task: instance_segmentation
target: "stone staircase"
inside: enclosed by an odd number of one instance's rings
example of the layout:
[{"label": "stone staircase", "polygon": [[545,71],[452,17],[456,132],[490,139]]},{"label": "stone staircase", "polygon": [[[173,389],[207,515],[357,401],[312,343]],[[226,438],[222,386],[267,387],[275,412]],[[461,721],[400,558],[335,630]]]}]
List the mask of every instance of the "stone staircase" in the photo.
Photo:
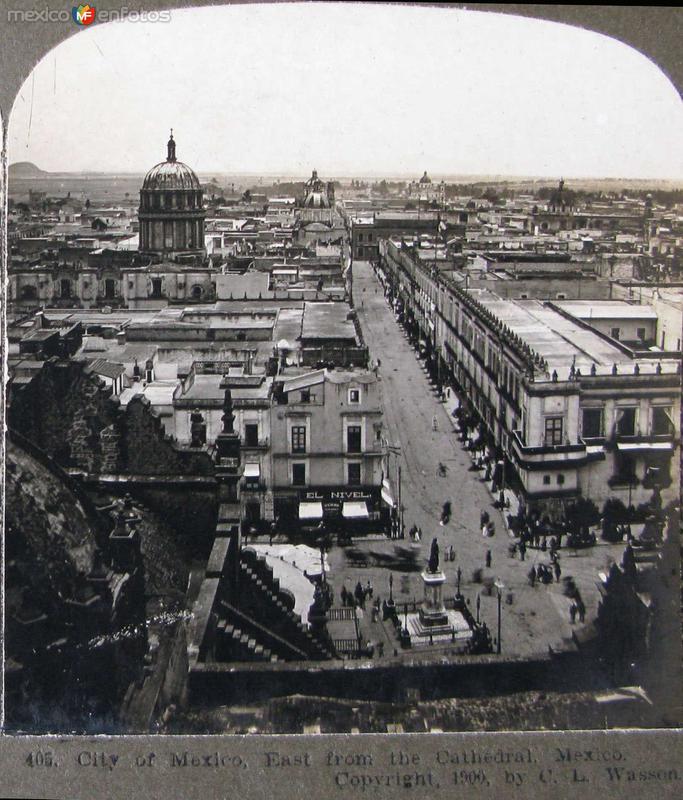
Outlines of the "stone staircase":
[{"label": "stone staircase", "polygon": [[221,661],[277,663],[281,659],[269,649],[261,644],[253,637],[226,619],[221,619],[216,627],[216,658]]},{"label": "stone staircase", "polygon": [[[314,660],[324,660],[333,658],[332,650],[305,626],[298,615],[293,612],[294,598],[288,593],[284,593],[277,580],[272,577],[272,570],[265,564],[265,560],[252,553],[244,552],[245,557],[240,563],[239,611],[266,630],[302,653],[302,658]],[[293,655],[281,653],[288,660],[292,660]]]}]

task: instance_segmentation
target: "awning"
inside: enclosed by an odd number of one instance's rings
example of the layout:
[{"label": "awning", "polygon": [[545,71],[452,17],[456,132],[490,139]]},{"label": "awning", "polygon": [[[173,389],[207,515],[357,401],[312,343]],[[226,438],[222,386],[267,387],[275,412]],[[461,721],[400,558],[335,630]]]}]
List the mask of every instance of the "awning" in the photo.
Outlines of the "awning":
[{"label": "awning", "polygon": [[322,519],[323,515],[322,502],[301,502],[299,505],[299,519]]},{"label": "awning", "polygon": [[622,451],[635,450],[646,450],[669,451],[673,450],[673,442],[642,442],[638,443],[628,442],[618,442],[617,445],[618,450]]},{"label": "awning", "polygon": [[345,518],[351,518],[358,519],[363,518],[367,519],[369,516],[367,506],[365,502],[343,502],[342,515]]},{"label": "awning", "polygon": [[395,504],[391,491],[391,489],[388,481],[386,479],[382,481],[381,496],[384,501],[389,507],[394,508]]},{"label": "awning", "polygon": [[252,478],[256,478],[260,477],[260,467],[259,463],[254,463],[246,462],[244,470],[244,477]]}]

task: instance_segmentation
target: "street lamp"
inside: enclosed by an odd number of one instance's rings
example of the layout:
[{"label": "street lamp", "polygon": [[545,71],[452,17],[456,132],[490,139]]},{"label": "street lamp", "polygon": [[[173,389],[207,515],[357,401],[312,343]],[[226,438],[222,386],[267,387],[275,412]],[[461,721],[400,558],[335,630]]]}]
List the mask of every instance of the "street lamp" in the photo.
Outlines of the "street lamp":
[{"label": "street lamp", "polygon": [[476,613],[477,611],[476,620],[477,624],[479,624],[480,620],[480,613],[481,599],[480,594],[477,594],[476,605]]},{"label": "street lamp", "polygon": [[[460,566],[457,569],[456,577],[457,579],[457,597],[460,597],[460,588],[462,573]],[[478,599],[478,605],[479,603],[479,597]]]},{"label": "street lamp", "polygon": [[497,647],[497,654],[501,654],[501,614],[502,592],[504,588],[504,584],[500,578],[497,578],[494,583],[497,589],[498,613],[497,624],[498,622]]}]

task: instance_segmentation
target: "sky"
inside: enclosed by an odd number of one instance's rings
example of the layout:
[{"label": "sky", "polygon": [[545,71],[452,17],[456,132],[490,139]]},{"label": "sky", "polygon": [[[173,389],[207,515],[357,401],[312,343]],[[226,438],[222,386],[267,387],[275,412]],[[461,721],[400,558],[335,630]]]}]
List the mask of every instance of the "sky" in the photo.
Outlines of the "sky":
[{"label": "sky", "polygon": [[48,171],[144,172],[165,157],[169,128],[174,128],[178,158],[202,173],[308,175],[314,167],[324,178],[359,175],[411,176],[486,175],[683,179],[683,104],[667,77],[640,53],[608,37],[560,24],[458,9],[327,3],[228,6],[172,11],[170,22],[114,22],[86,27],[45,56],[26,81],[16,99],[9,126],[9,161],[30,161]]}]

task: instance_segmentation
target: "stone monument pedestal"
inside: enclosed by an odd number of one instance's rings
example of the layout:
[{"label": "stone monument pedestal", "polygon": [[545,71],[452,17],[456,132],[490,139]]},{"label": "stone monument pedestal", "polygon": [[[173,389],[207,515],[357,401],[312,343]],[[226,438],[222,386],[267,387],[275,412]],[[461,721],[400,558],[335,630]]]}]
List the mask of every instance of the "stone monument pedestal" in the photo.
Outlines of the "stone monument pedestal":
[{"label": "stone monument pedestal", "polygon": [[451,632],[451,627],[447,612],[443,603],[443,586],[446,579],[442,570],[434,572],[425,571],[421,573],[424,586],[424,597],[422,606],[419,610],[416,622],[417,633],[421,636],[426,636]]}]

